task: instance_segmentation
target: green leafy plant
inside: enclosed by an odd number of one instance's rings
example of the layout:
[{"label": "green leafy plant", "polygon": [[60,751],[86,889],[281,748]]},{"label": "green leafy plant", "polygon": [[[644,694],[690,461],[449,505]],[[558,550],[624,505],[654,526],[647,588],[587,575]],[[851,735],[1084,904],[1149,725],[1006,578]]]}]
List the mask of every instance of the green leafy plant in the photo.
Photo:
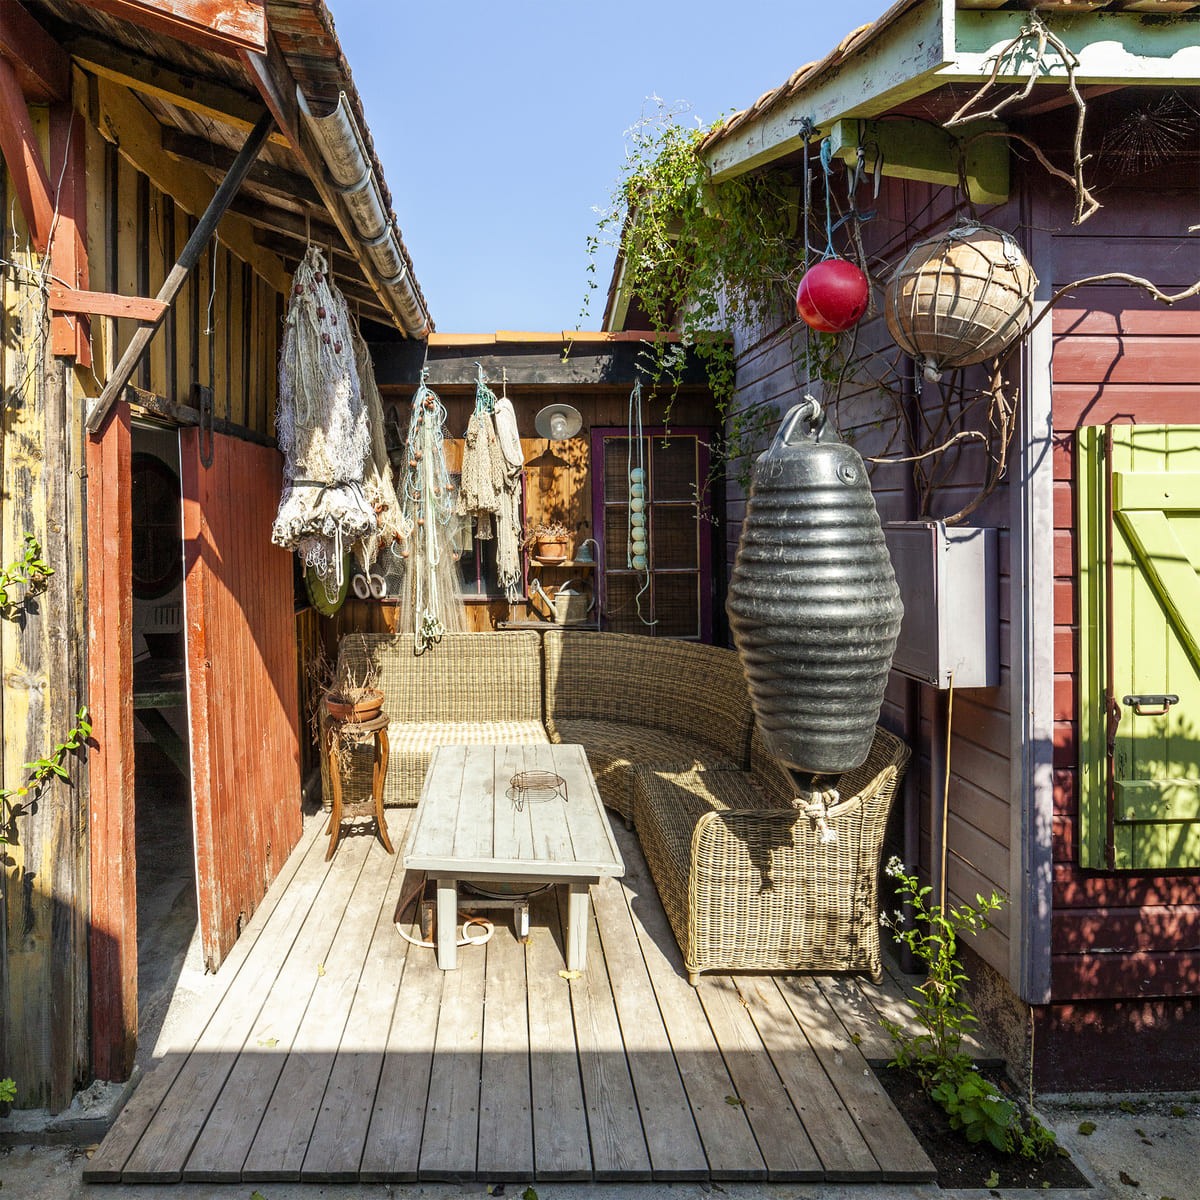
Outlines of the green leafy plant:
[{"label": "green leafy plant", "polygon": [[[652,108],[626,133],[627,155],[607,207],[600,211],[596,233],[589,238],[588,296],[580,316],[585,317],[596,280],[597,259],[602,246],[617,246],[622,260],[622,289],[656,333],[679,332],[679,344],[651,339],[641,363],[654,383],[679,384],[690,347],[702,361],[721,416],[734,416],[729,410],[734,384],[734,354],[724,332],[738,322],[752,324],[787,309],[804,265],[803,229],[798,226],[801,184],[797,175],[777,171],[714,182],[699,150],[708,129],[655,99]],[[776,414],[761,409],[737,414],[738,427],[727,434],[727,449],[748,446]]]},{"label": "green leafy plant", "polygon": [[964,933],[976,934],[988,928],[988,916],[1003,906],[1004,900],[995,893],[986,898],[977,894],[975,904],[948,906],[930,902],[933,889],[906,872],[900,860],[892,858],[885,871],[895,881],[897,897],[911,909],[912,923],[906,925],[902,911],[881,914],[881,924],[926,967],[927,977],[908,1001],[916,1015],[919,1032],[914,1033],[886,1017],[881,1020],[897,1049],[891,1065],[915,1073],[926,1093],[948,1113],[951,1125],[973,1143],[986,1141],[998,1150],[1041,1161],[1055,1148],[1055,1137],[1034,1115],[1025,1116],[1017,1104],[1003,1096],[992,1082],[981,1075],[962,1047],[963,1039],[978,1022],[964,991],[969,979],[958,956],[958,940]]},{"label": "green leafy plant", "polygon": [[28,774],[23,782],[15,788],[0,789],[0,845],[16,842],[16,820],[25,814],[36,800],[42,786],[52,777],[68,779],[70,774],[64,764],[68,754],[77,752],[91,735],[92,727],[86,706],[81,706],[75,716],[75,725],[67,734],[47,755],[25,764],[23,768]]},{"label": "green leafy plant", "polygon": [[[24,533],[24,550],[22,557],[0,570],[0,614],[11,619],[30,597],[38,594],[45,588],[47,578],[55,572],[43,559],[40,543],[33,534]],[[14,589],[18,594],[14,596]]]},{"label": "green leafy plant", "polygon": [[15,1099],[16,1093],[15,1082],[9,1078],[0,1078],[0,1103],[10,1103]]}]

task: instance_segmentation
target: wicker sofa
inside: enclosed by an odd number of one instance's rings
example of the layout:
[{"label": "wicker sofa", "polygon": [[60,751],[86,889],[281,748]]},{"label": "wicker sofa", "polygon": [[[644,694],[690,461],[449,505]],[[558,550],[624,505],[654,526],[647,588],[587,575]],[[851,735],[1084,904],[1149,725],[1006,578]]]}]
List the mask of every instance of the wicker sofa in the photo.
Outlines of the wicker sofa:
[{"label": "wicker sofa", "polygon": [[[434,748],[449,744],[564,742],[583,744],[604,803],[635,827],[693,983],[708,969],[759,969],[879,972],[877,881],[884,826],[909,751],[899,739],[878,729],[868,761],[836,782],[843,799],[827,815],[838,840],[823,844],[809,819],[793,807],[796,785],[754,732],[751,707],[738,657],[730,650],[672,640],[553,628],[547,630],[445,635],[435,648],[416,656],[411,635],[365,634],[345,639],[341,649],[358,675],[368,661],[378,667],[392,745],[383,799],[390,805],[416,805]],[[371,753],[366,750],[351,759],[349,789],[369,787]]]},{"label": "wicker sofa", "polygon": [[[604,803],[633,821],[633,768],[639,764],[685,767],[701,764],[738,770],[748,764],[752,713],[738,658],[732,651],[704,645],[621,634],[553,629],[445,635],[436,647],[417,656],[412,634],[357,634],[343,640],[340,651],[352,673],[361,676],[369,662],[377,668],[389,724],[390,755],[383,800],[389,805],[416,805],[433,748],[448,744],[564,742],[584,745]],[[360,789],[369,778],[369,756],[359,753],[352,762],[350,787]]]},{"label": "wicker sofa", "polygon": [[828,808],[826,821],[836,840],[822,840],[816,820],[794,807],[795,784],[755,735],[749,772],[700,768],[677,770],[642,767],[635,772],[635,805],[638,834],[650,871],[683,954],[690,981],[696,985],[701,972],[714,969],[757,969],[866,972],[880,976],[878,871],[885,826],[895,792],[909,758],[909,748],[891,733],[878,728],[866,762],[836,779],[840,800]]},{"label": "wicker sofa", "polygon": [[[416,655],[413,634],[356,634],[343,639],[339,653],[360,678],[369,664],[377,668],[388,722],[390,753],[384,789],[384,804],[394,806],[416,805],[433,750],[440,745],[501,743],[528,744],[550,741],[544,722],[541,634],[534,631],[515,631],[503,634],[446,634],[436,647]],[[349,788],[360,793],[370,787],[370,755],[360,751],[351,758]]]}]

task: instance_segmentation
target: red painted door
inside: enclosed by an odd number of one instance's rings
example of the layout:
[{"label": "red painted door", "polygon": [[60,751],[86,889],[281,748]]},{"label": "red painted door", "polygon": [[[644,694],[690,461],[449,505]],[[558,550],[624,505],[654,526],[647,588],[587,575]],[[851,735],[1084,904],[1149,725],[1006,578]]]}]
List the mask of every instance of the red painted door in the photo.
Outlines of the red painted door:
[{"label": "red painted door", "polygon": [[270,536],[281,488],[281,458],[277,451],[220,434],[212,434],[210,466],[203,463],[199,430],[181,431],[181,468],[184,516],[187,665],[199,921],[206,966],[216,970],[301,834],[298,697],[291,554],[271,544]]}]

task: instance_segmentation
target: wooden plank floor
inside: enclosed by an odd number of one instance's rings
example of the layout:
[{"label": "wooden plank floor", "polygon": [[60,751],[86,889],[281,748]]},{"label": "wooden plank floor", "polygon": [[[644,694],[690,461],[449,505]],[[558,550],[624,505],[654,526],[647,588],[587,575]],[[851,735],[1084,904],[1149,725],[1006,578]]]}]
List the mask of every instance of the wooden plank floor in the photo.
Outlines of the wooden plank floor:
[{"label": "wooden plank floor", "polygon": [[[867,1067],[866,1058],[888,1055],[878,1016],[907,1021],[902,978],[876,985],[850,977],[706,975],[693,990],[633,833],[617,829],[628,875],[594,886],[586,972],[572,979],[564,971],[565,898],[548,892],[534,902],[529,942],[518,942],[503,911],[488,945],[462,947],[457,971],[442,973],[431,950],[410,947],[392,923],[404,881],[400,863],[368,836],[347,836],[327,865],[322,820],[315,819],[219,974],[215,993],[140,1085],[83,1173],[88,1182],[643,1180],[929,1180],[932,1166]],[[403,846],[410,811],[388,813],[392,843]]]}]

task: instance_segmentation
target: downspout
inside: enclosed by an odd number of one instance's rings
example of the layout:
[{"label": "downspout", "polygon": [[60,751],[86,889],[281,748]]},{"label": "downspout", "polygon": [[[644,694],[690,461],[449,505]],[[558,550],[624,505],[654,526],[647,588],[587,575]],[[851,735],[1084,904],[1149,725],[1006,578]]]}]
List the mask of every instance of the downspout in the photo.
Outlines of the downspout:
[{"label": "downspout", "polygon": [[412,274],[393,221],[385,206],[378,182],[356,121],[344,92],[340,92],[337,105],[328,115],[318,117],[312,113],[301,91],[297,88],[298,107],[305,124],[313,137],[332,183],[342,200],[358,238],[403,324],[404,330],[411,338],[425,338],[431,330],[430,317],[412,278]]}]

